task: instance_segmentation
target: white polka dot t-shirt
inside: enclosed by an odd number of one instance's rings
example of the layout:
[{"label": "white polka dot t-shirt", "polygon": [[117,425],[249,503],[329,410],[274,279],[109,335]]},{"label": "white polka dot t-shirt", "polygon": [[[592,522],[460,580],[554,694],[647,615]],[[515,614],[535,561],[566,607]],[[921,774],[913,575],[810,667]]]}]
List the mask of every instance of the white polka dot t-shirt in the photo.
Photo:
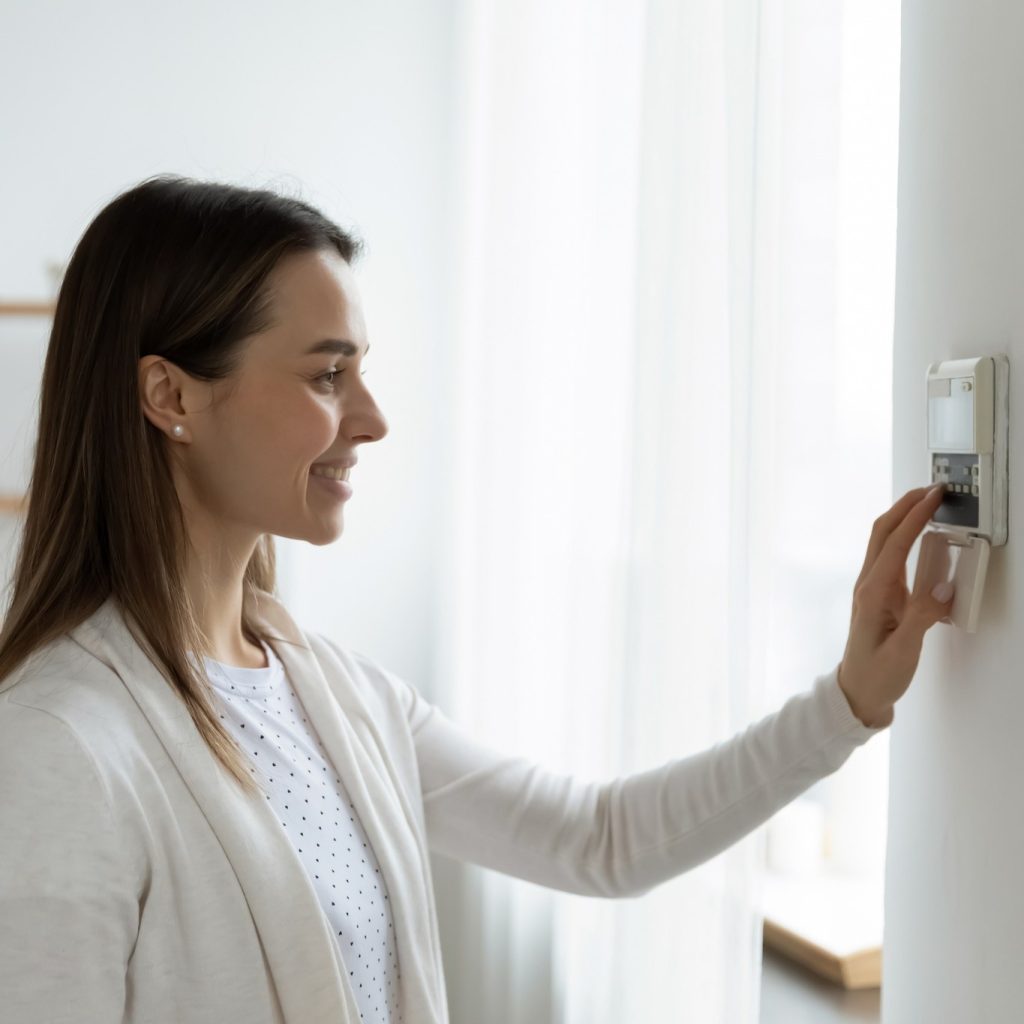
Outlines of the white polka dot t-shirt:
[{"label": "white polka dot t-shirt", "polygon": [[223,697],[225,725],[261,771],[259,782],[304,865],[340,947],[363,1020],[368,1024],[402,1024],[398,1007],[400,973],[389,897],[375,856],[348,795],[288,679],[283,665],[269,645],[260,641],[269,661],[266,668],[241,668],[206,658],[207,672],[217,693]]}]

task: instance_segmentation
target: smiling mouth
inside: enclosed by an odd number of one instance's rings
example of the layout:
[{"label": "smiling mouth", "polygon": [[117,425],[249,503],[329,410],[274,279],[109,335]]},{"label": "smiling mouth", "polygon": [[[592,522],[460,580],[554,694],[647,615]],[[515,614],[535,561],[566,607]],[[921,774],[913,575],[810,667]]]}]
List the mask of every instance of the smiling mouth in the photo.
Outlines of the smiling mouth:
[{"label": "smiling mouth", "polygon": [[315,466],[310,469],[310,474],[316,476],[320,476],[335,480],[348,480],[349,468],[335,468]]}]

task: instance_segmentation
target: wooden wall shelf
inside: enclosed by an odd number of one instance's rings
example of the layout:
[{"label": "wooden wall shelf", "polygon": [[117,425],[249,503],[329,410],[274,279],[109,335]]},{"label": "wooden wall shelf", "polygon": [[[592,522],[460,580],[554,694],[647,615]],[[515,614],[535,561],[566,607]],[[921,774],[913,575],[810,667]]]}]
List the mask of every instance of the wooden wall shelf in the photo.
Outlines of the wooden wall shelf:
[{"label": "wooden wall shelf", "polygon": [[0,515],[5,516],[20,516],[24,515],[27,509],[27,496],[23,494],[22,495],[7,493],[2,493],[0,496]]},{"label": "wooden wall shelf", "polygon": [[55,302],[49,301],[0,301],[0,316],[41,316],[52,317],[55,310]]},{"label": "wooden wall shelf", "polygon": [[[5,301],[0,300],[0,316],[25,316],[52,317],[55,310],[55,302],[39,300]],[[27,508],[27,494],[0,493],[0,516],[23,516]]]}]

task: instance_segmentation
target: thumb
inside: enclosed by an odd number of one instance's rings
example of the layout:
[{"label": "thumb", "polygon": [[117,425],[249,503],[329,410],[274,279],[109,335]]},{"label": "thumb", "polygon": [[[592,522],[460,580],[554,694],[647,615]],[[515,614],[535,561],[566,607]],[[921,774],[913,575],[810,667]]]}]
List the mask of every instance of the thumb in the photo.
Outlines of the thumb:
[{"label": "thumb", "polygon": [[[920,654],[924,638],[928,630],[938,622],[948,618],[951,614],[953,602],[953,583],[946,581],[935,586],[930,593],[923,592],[908,604],[901,622],[888,638],[887,643],[894,651],[899,651],[903,657],[911,657],[915,667]],[[941,600],[936,594],[947,595]]]},{"label": "thumb", "polygon": [[951,581],[942,581],[931,590],[930,601],[933,614],[932,623],[939,621],[950,622],[949,617],[951,613],[955,590],[954,585]]}]

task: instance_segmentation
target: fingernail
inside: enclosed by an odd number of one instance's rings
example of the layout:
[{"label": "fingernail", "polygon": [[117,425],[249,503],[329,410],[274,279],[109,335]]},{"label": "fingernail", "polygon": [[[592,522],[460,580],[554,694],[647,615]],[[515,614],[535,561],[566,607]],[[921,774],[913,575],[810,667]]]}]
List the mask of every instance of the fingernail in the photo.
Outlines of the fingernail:
[{"label": "fingernail", "polygon": [[945,483],[940,483],[930,488],[929,495],[932,496],[941,491],[945,491]]},{"label": "fingernail", "polygon": [[954,586],[952,582],[948,581],[943,581],[935,586],[932,591],[932,596],[941,602],[947,602],[954,592]]}]

